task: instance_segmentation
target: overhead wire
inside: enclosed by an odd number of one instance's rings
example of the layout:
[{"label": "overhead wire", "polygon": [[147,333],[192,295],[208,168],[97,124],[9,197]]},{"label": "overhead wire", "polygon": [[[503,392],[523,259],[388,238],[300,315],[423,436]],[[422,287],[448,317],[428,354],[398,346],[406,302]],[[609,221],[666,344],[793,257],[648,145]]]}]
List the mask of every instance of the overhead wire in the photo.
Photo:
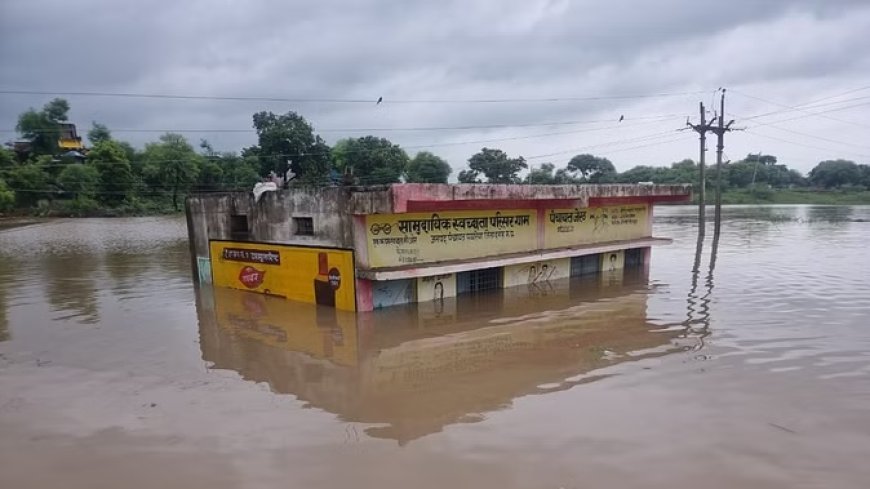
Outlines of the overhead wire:
[{"label": "overhead wire", "polygon": [[228,101],[278,102],[305,103],[336,103],[359,104],[443,104],[500,103],[536,103],[573,102],[603,100],[635,99],[682,96],[704,93],[704,91],[670,92],[660,93],[609,95],[574,96],[535,98],[451,99],[394,99],[373,97],[369,99],[355,98],[260,97],[248,96],[224,96],[122,92],[45,90],[0,89],[0,94],[23,95],[72,96],[105,97],[153,99]]},{"label": "overhead wire", "polygon": [[[817,107],[819,106],[811,103],[793,106],[748,94],[738,90],[731,89],[729,92],[748,98],[795,111],[804,112],[812,116],[817,116],[826,119],[851,125],[856,125],[870,128],[870,125],[829,116],[823,113],[817,113],[807,109]],[[853,93],[859,90],[852,90],[845,93]],[[808,105],[813,105],[810,107],[803,107]],[[832,103],[841,103],[841,101]]]},{"label": "overhead wire", "polygon": [[[558,121],[535,123],[501,124],[479,125],[451,126],[395,127],[327,128],[316,129],[316,132],[390,132],[444,131],[482,129],[500,129],[534,127],[546,127],[568,125],[576,125],[615,122],[619,118],[615,117],[607,119]],[[236,129],[205,128],[201,129],[169,129],[135,128],[123,129],[110,129],[114,133],[243,133],[254,132],[254,128]],[[636,120],[663,120],[675,117],[681,117],[685,114],[674,113],[635,117],[627,118],[628,122]],[[10,133],[19,132],[15,129],[0,129],[0,133]],[[33,132],[56,132],[55,128]]]}]

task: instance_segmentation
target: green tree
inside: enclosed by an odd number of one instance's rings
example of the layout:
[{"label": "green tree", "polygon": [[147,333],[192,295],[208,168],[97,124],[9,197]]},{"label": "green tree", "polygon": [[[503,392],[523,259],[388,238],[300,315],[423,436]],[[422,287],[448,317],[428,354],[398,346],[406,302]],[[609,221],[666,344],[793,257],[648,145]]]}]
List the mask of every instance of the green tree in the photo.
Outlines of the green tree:
[{"label": "green tree", "polygon": [[71,164],[63,168],[57,179],[58,185],[65,191],[73,194],[74,198],[93,198],[100,182],[100,175],[96,168],[90,165],[80,164]]},{"label": "green tree", "polygon": [[480,183],[478,179],[479,173],[473,170],[469,169],[464,169],[459,172],[458,177],[458,182],[460,183],[469,184]]},{"label": "green tree", "polygon": [[222,184],[224,171],[220,164],[212,160],[205,160],[201,165],[197,180],[197,187],[199,190],[210,191],[214,191],[220,189]]},{"label": "green tree", "polygon": [[58,151],[58,140],[60,136],[60,123],[68,120],[69,103],[63,99],[57,98],[48,102],[39,112],[32,108],[19,115],[16,129],[22,137],[30,141],[30,152],[34,155],[55,155]]},{"label": "green tree", "polygon": [[770,155],[766,155],[761,153],[755,154],[749,153],[743,161],[750,163],[758,163],[766,166],[770,165],[774,165],[778,162],[776,156]]},{"label": "green tree", "polygon": [[112,138],[111,133],[107,126],[93,121],[91,129],[87,133],[87,137],[93,146],[103,142],[110,141]]},{"label": "green tree", "polygon": [[143,156],[147,170],[147,180],[151,183],[152,189],[158,193],[166,189],[170,190],[173,208],[178,211],[178,198],[180,194],[186,192],[196,180],[200,167],[199,163],[201,158],[182,135],[173,133],[167,133],[160,137],[160,142],[147,144]]},{"label": "green tree", "polygon": [[7,181],[11,189],[15,191],[16,203],[21,207],[28,207],[32,206],[40,199],[51,196],[50,177],[39,165],[31,164],[14,167],[8,174]]},{"label": "green tree", "polygon": [[861,171],[856,163],[848,160],[837,159],[833,160],[822,161],[809,172],[809,182],[815,186],[827,188],[833,188],[848,185],[855,185],[860,183]]},{"label": "green tree", "polygon": [[487,179],[487,183],[501,184],[520,183],[518,173],[523,169],[529,168],[523,157],[513,158],[509,158],[506,153],[498,149],[492,149],[483,147],[481,151],[471,157],[468,161],[470,170],[474,173],[474,179],[476,180],[478,174],[484,175]]},{"label": "green tree", "polygon": [[10,168],[16,165],[16,161],[14,152],[5,148],[0,147],[0,169]]},{"label": "green tree", "polygon": [[238,189],[251,190],[255,184],[261,180],[258,170],[259,168],[259,161],[257,157],[241,157],[233,153],[223,153],[218,161],[222,169],[223,180],[221,186],[226,189]]},{"label": "green tree", "polygon": [[87,160],[96,170],[98,174],[98,182],[99,200],[103,203],[109,205],[117,205],[130,197],[134,188],[135,179],[132,167],[128,159],[126,150],[120,143],[110,140],[104,140],[96,143],[87,156]]},{"label": "green tree", "polygon": [[409,158],[407,154],[399,145],[395,144],[384,138],[378,138],[374,136],[367,136],[356,139],[348,139],[337,142],[332,161],[338,170],[346,175],[352,175],[355,181],[363,185],[391,184],[399,182],[409,163]]},{"label": "green tree", "polygon": [[253,124],[258,136],[258,145],[245,151],[244,156],[259,156],[261,174],[265,176],[272,172],[283,176],[289,168],[301,183],[310,184],[320,184],[328,182],[330,170],[330,148],[320,136],[315,134],[312,126],[306,119],[294,112],[290,111],[282,115],[277,115],[271,112],[260,112],[253,115]]},{"label": "green tree", "polygon": [[450,174],[452,170],[449,164],[441,158],[429,152],[418,152],[415,156],[408,164],[406,172],[406,181],[412,183],[447,183]]},{"label": "green tree", "polygon": [[555,165],[551,163],[543,163],[537,168],[532,168],[526,178],[525,183],[540,185],[548,185],[556,183],[555,169]]},{"label": "green tree", "polygon": [[59,98],[55,98],[47,103],[43,108],[43,113],[51,120],[55,122],[64,122],[68,121],[68,113],[70,109],[70,105],[65,99]]},{"label": "green tree", "polygon": [[10,210],[14,207],[15,203],[15,193],[9,189],[6,183],[3,179],[0,179],[0,212],[4,212]]},{"label": "green tree", "polygon": [[869,189],[870,189],[870,165],[863,164],[858,165],[859,173],[859,180],[860,184]]},{"label": "green tree", "polygon": [[616,174],[616,170],[613,164],[607,158],[599,157],[589,154],[583,154],[572,157],[567,166],[568,171],[572,173],[579,174],[584,181],[592,183],[601,183],[614,180]]}]

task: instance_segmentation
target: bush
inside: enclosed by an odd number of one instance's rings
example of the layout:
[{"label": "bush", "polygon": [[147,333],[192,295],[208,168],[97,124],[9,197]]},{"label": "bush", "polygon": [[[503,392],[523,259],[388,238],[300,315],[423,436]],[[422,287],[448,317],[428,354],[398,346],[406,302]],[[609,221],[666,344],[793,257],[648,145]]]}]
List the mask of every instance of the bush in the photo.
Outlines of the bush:
[{"label": "bush", "polygon": [[84,217],[97,215],[100,211],[100,207],[97,201],[88,197],[80,196],[72,200],[62,201],[57,203],[56,213],[61,216],[74,217]]},{"label": "bush", "polygon": [[9,190],[4,180],[0,179],[0,212],[4,212],[13,209],[15,202],[15,195],[13,191]]}]

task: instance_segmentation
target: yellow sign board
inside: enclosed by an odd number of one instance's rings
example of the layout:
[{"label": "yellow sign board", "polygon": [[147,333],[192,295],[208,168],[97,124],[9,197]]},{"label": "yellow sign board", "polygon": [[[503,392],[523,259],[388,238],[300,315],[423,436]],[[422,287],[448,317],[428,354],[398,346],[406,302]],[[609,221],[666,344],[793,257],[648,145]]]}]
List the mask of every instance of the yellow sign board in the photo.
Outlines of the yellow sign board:
[{"label": "yellow sign board", "polygon": [[293,300],[327,306],[355,312],[354,258],[351,251],[327,248],[304,247],[244,242],[210,241],[210,249],[213,284],[220,286],[280,296]]},{"label": "yellow sign board", "polygon": [[536,210],[523,210],[477,211],[448,211],[431,214],[416,213],[377,215],[366,215],[366,236],[369,264],[372,268],[410,265],[460,259],[477,258],[486,256],[535,250],[537,243],[537,229]]},{"label": "yellow sign board", "polygon": [[546,248],[558,248],[584,244],[644,238],[648,236],[649,216],[649,209],[647,203],[615,206],[587,208],[565,209],[548,209],[545,214],[545,231],[544,240]]}]

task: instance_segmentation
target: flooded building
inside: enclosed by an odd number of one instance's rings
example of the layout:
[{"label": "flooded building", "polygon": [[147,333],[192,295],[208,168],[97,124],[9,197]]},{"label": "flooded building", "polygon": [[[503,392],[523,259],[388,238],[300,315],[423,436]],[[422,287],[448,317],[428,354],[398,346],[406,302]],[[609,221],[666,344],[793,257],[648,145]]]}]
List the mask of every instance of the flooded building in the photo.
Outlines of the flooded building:
[{"label": "flooded building", "polygon": [[191,248],[199,281],[351,311],[361,311],[416,302],[439,302],[459,295],[547,282],[575,276],[645,267],[649,263],[651,247],[670,240],[652,236],[652,216],[655,203],[684,201],[690,199],[690,185],[562,185],[398,184],[386,186],[358,187],[297,188],[264,194],[257,200],[250,192],[199,194],[187,198],[186,207]]}]

